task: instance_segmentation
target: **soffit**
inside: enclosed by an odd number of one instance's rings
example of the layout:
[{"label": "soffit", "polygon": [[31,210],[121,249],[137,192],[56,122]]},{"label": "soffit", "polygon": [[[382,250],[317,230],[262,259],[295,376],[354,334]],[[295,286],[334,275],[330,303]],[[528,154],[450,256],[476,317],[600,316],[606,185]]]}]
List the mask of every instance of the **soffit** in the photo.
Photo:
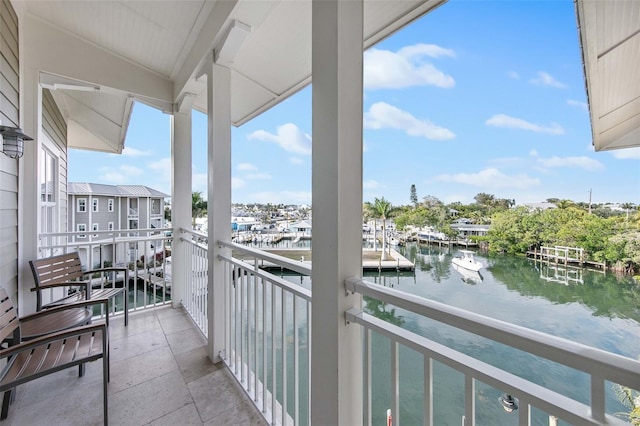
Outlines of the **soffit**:
[{"label": "soffit", "polygon": [[[14,0],[23,2],[27,13],[63,32],[100,49],[113,57],[121,58],[174,83],[174,101],[186,93],[196,94],[193,107],[206,113],[206,79],[196,80],[208,55],[219,43],[233,19],[250,26],[251,32],[231,65],[231,108],[233,125],[240,125],[281,101],[311,82],[311,0],[268,1],[264,0],[218,2],[202,0],[128,1]],[[100,87],[99,92],[89,93],[61,88],[54,91],[54,98],[76,131],[70,133],[70,146],[121,152],[128,124],[132,100],[144,100],[132,88]],[[442,0],[406,0],[392,1],[364,0],[364,45],[368,47],[446,1]],[[81,68],[84,60],[80,54],[76,61]],[[75,76],[61,75],[63,79]],[[84,77],[85,83],[92,84]],[[95,136],[87,139],[88,134]]]},{"label": "soffit", "polygon": [[640,146],[640,79],[637,74],[640,67],[640,2],[634,1],[578,0],[576,6],[591,118],[593,135],[593,143],[596,151],[617,149]]}]

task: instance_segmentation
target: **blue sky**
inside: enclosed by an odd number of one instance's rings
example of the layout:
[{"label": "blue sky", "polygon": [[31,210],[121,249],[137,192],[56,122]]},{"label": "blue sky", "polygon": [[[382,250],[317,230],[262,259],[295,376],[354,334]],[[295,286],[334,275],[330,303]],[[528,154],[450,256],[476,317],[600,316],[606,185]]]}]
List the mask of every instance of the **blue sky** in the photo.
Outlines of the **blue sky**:
[{"label": "blue sky", "polygon": [[[484,192],[521,203],[557,198],[588,202],[591,189],[593,202],[640,202],[640,148],[596,153],[593,149],[574,6],[572,0],[524,1],[451,1],[365,52],[363,202],[383,196],[395,205],[409,204],[410,186],[415,183],[419,199],[432,194],[447,203],[457,201],[470,204],[477,193]],[[311,203],[311,87],[307,88],[239,128],[232,128],[233,203],[261,202],[302,204]],[[145,105],[135,104],[122,156],[70,150],[69,181],[117,184],[143,184],[170,194],[170,138],[169,117]],[[206,195],[206,116],[193,112],[193,189]]]}]

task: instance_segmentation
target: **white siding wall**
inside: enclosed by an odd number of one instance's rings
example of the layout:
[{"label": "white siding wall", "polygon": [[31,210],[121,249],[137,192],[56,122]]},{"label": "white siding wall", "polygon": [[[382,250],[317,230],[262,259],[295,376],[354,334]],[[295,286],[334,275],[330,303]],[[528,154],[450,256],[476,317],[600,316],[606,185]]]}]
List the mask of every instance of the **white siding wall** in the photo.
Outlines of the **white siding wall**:
[{"label": "white siding wall", "polygon": [[[6,289],[13,300],[17,302],[18,270],[18,162],[0,153],[0,285]],[[13,8],[7,0],[0,0],[0,120],[2,125],[18,126],[19,120],[19,78],[18,25],[17,17]]]}]

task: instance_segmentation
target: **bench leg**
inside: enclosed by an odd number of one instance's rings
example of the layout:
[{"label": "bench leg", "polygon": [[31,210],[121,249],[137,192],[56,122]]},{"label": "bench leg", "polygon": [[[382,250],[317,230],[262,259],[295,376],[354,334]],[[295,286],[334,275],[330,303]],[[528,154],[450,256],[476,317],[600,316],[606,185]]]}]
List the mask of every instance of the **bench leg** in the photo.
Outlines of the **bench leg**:
[{"label": "bench leg", "polygon": [[128,300],[128,283],[125,287],[125,290],[123,295],[124,301],[124,317],[125,317],[124,321],[125,327],[128,326],[128,317],[129,313]]},{"label": "bench leg", "polygon": [[4,420],[6,419],[8,415],[8,411],[11,400],[12,402],[12,398],[15,389],[10,389],[4,392],[4,393],[1,412],[0,413],[0,420]]},{"label": "bench leg", "polygon": [[79,377],[83,377],[85,373],[85,366],[84,364],[80,364],[78,367],[79,371],[78,375]]}]

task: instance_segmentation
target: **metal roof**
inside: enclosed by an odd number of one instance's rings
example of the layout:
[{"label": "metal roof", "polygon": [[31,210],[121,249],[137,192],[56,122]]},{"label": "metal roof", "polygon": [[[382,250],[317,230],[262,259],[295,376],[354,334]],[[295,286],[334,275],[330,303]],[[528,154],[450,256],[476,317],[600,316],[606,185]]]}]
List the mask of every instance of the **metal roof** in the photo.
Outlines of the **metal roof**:
[{"label": "metal roof", "polygon": [[91,183],[83,183],[69,182],[68,187],[68,193],[75,195],[96,195],[120,197],[142,197],[165,198],[171,197],[169,195],[143,185],[111,185]]}]

